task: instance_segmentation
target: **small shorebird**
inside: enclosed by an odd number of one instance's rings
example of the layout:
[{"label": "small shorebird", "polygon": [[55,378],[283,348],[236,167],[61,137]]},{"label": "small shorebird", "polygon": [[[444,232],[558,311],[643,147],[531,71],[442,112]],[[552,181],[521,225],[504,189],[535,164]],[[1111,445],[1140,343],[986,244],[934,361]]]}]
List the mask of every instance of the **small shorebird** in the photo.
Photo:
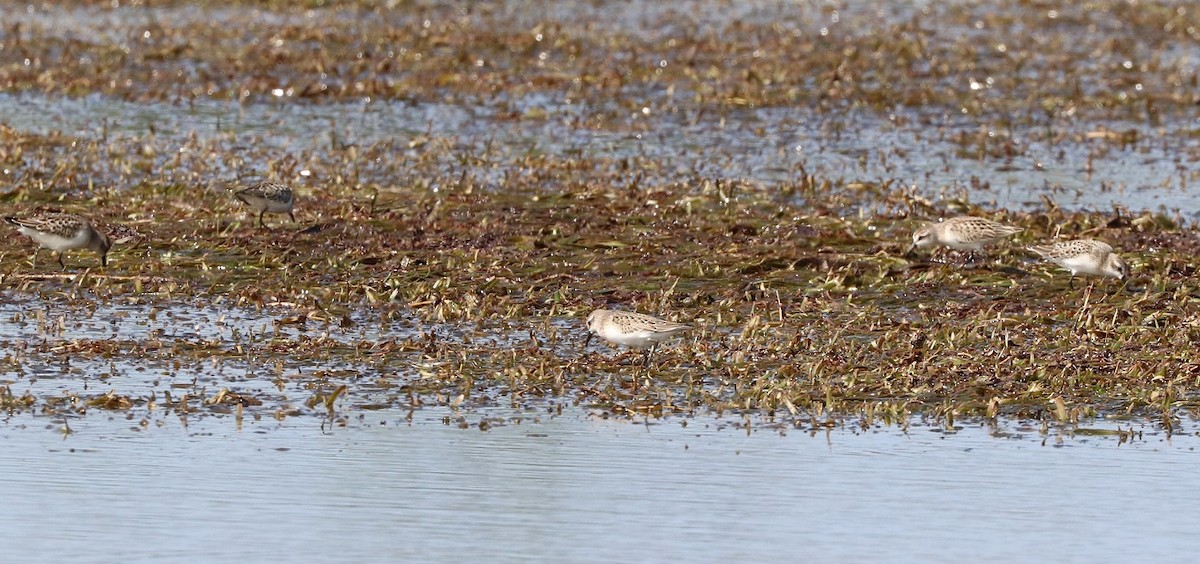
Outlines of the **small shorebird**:
[{"label": "small shorebird", "polygon": [[969,255],[982,251],[984,246],[998,242],[1024,229],[981,218],[966,216],[961,216],[934,223],[930,223],[916,230],[912,236],[913,244],[906,250],[907,254],[918,248],[940,245],[961,251],[969,251]]},{"label": "small shorebird", "polygon": [[94,251],[100,255],[102,267],[107,265],[107,254],[112,244],[109,237],[95,228],[91,221],[77,214],[49,212],[40,212],[22,217],[10,216],[3,218],[7,222],[16,226],[19,232],[31,238],[40,245],[34,256],[35,266],[37,254],[43,246],[57,252],[57,260],[65,271],[66,267],[62,259],[62,253],[67,250],[87,248]]},{"label": "small shorebird", "polygon": [[1128,274],[1128,267],[1124,260],[1116,254],[1110,245],[1101,241],[1090,239],[1075,240],[1058,242],[1048,245],[1031,246],[1027,248],[1045,259],[1058,265],[1070,272],[1069,287],[1073,289],[1073,278],[1078,274],[1112,277],[1123,280]]},{"label": "small shorebird", "polygon": [[142,235],[135,229],[125,224],[117,223],[101,223],[93,222],[93,226],[99,231],[108,235],[110,240],[111,246],[125,245],[131,242],[142,239]]},{"label": "small shorebird", "polygon": [[659,342],[667,340],[682,332],[692,328],[688,325],[669,321],[638,313],[600,309],[589,313],[586,321],[588,333],[584,343],[585,349],[594,334],[609,342],[628,346],[637,349],[646,349],[643,365],[648,365],[650,357]]},{"label": "small shorebird", "polygon": [[294,199],[292,189],[283,184],[267,181],[263,181],[234,191],[234,196],[241,201],[259,212],[258,221],[260,227],[266,228],[263,218],[265,213],[288,214],[292,221],[296,222],[293,211]]}]

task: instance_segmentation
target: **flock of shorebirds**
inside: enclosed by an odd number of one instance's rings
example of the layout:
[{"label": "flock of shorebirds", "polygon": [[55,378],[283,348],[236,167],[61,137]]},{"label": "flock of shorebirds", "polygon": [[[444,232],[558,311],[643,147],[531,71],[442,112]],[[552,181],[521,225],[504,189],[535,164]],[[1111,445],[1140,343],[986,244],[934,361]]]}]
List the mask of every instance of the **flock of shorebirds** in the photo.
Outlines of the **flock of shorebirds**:
[{"label": "flock of shorebirds", "polygon": [[[3,219],[39,244],[39,250],[46,248],[56,252],[59,264],[65,270],[62,255],[66,250],[89,249],[99,254],[102,265],[107,266],[107,254],[113,243],[109,235],[100,230],[88,219],[77,214],[53,212],[40,212],[25,216],[10,216]],[[645,350],[644,364],[648,364],[656,345],[692,328],[688,325],[633,312],[598,309],[589,314],[586,321],[588,334],[584,347],[594,335],[612,343]],[[916,230],[906,254],[918,248],[941,246],[968,252],[970,257],[982,252],[985,246],[996,243],[1020,232],[1020,228],[977,217],[963,216],[928,224]],[[1108,243],[1092,239],[1078,239],[1027,248],[1046,260],[1057,264],[1071,273],[1069,284],[1072,288],[1075,275],[1090,275],[1123,279],[1129,274],[1127,265]],[[264,227],[264,214],[286,214],[295,222],[293,192],[287,185],[274,182],[260,182],[233,191],[233,196],[258,212],[258,225]]]},{"label": "flock of shorebirds", "polygon": [[[56,252],[59,265],[66,271],[66,266],[62,259],[63,251],[89,248],[100,256],[101,266],[107,266],[107,255],[114,242],[110,235],[98,229],[92,221],[81,215],[57,212],[38,212],[24,216],[6,216],[3,220],[15,226],[20,233],[29,237],[40,245],[33,258],[35,266],[37,254],[43,247]],[[234,197],[259,212],[258,221],[260,227],[265,227],[263,216],[267,213],[288,214],[292,221],[296,222],[293,210],[294,198],[291,188],[283,184],[268,181],[256,183],[233,191]]]},{"label": "flock of shorebirds", "polygon": [[[592,312],[587,318],[588,340],[595,334],[609,342],[645,350],[643,365],[648,364],[652,353],[658,344],[690,329],[688,325],[637,313],[600,309]],[[908,254],[919,248],[942,246],[974,255],[982,252],[985,246],[999,242],[1024,229],[977,217],[961,216],[925,225],[912,234],[912,244],[904,254]],[[1108,243],[1092,239],[1077,239],[1027,247],[1030,251],[1070,272],[1069,286],[1073,288],[1073,280],[1076,275],[1089,275],[1124,279],[1128,274],[1128,266]]]}]

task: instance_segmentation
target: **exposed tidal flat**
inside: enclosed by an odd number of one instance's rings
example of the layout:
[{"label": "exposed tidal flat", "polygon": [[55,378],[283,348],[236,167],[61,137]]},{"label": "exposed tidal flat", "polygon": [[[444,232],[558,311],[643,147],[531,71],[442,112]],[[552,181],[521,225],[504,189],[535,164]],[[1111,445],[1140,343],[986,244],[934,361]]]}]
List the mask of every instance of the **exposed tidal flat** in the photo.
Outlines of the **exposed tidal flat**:
[{"label": "exposed tidal flat", "polygon": [[[323,559],[425,558],[445,545],[481,560],[652,560],[877,559],[883,545],[899,560],[1009,559],[1036,553],[1056,560],[1185,559],[1193,495],[1185,467],[1195,454],[1200,306],[1197,281],[1198,18],[1188,3],[794,3],[701,1],[676,3],[158,3],[0,3],[0,203],[5,215],[47,208],[86,215],[101,227],[138,234],[110,251],[105,269],[89,252],[67,252],[65,271],[14,231],[0,252],[0,435],[9,446],[6,531],[31,540],[50,527],[74,559],[151,559],[123,543],[105,544],[104,509],[153,536],[156,560],[195,560],[197,554],[286,559],[288,545],[264,541],[322,531],[351,542],[308,549]],[[587,313],[599,308],[632,310],[692,325],[642,367],[640,355],[584,339]],[[905,254],[915,229],[957,214],[985,217],[1023,229],[970,264],[944,249]],[[1131,267],[1125,280],[1075,280],[1025,248],[1082,236],[1110,243]],[[295,220],[268,215],[266,229],[226,188],[251,177],[286,183],[295,191]],[[193,528],[166,526],[167,497],[129,495],[142,482],[178,492],[171,499],[194,509]],[[1121,527],[1120,515],[1176,514],[1143,536]],[[1020,525],[1061,517],[1062,536]],[[913,535],[912,522],[940,532],[973,523],[971,532]],[[268,516],[275,503],[303,509],[283,520]],[[43,543],[27,542],[23,554],[50,559]],[[1071,517],[1080,505],[1113,521]]]}]

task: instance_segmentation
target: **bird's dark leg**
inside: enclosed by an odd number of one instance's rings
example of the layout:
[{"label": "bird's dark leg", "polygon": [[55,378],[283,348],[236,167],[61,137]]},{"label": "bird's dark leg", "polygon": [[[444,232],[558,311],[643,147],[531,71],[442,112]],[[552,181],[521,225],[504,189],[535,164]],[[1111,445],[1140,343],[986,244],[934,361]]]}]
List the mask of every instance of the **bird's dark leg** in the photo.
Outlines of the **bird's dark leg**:
[{"label": "bird's dark leg", "polygon": [[654,351],[657,345],[653,345],[647,349],[644,358],[643,367],[648,367],[650,360],[650,358]]},{"label": "bird's dark leg", "polygon": [[982,261],[986,260],[987,255],[981,250],[972,249],[969,253],[970,260],[969,264],[971,267],[975,267],[979,266]]},{"label": "bird's dark leg", "polygon": [[293,211],[289,211],[288,214],[290,218],[293,223],[296,223],[296,220]]},{"label": "bird's dark leg", "polygon": [[38,254],[40,253],[41,247],[39,246],[35,251],[35,252],[32,258],[32,267],[36,268]]},{"label": "bird's dark leg", "polygon": [[259,224],[260,228],[266,228],[265,224],[263,220],[263,217],[265,213],[265,210],[262,211],[261,210],[258,219]]},{"label": "bird's dark leg", "polygon": [[969,250],[967,251],[959,251],[960,262],[957,264],[961,268],[966,268],[970,267],[973,263],[974,250]]},{"label": "bird's dark leg", "polygon": [[1069,278],[1069,289],[1074,289],[1073,287],[1073,283],[1074,275],[1073,272]]},{"label": "bird's dark leg", "polygon": [[57,259],[64,272],[66,269],[65,263],[63,262],[62,257],[63,252],[60,250],[57,254]]}]

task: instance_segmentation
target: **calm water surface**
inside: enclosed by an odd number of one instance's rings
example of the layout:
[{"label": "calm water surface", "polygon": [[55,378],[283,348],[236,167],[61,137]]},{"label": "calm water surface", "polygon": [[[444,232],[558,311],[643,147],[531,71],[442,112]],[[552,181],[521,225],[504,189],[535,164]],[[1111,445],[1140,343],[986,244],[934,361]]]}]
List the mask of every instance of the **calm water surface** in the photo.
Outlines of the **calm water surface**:
[{"label": "calm water surface", "polygon": [[[647,424],[608,420],[586,412],[504,414],[505,424],[486,431],[442,423],[449,412],[434,408],[417,411],[409,423],[399,413],[375,413],[344,428],[323,431],[315,418],[247,420],[239,431],[232,417],[205,419],[185,426],[172,416],[141,430],[122,417],[95,412],[72,422],[69,436],[43,417],[17,416],[0,427],[3,512],[6,555],[29,561],[211,561],[228,558],[249,561],[767,561],[1008,561],[1033,557],[1049,561],[1185,561],[1195,555],[1200,495],[1195,434],[1168,437],[1151,425],[1134,424],[1143,436],[1125,444],[1112,435],[1088,435],[1009,422],[997,428],[970,426],[951,433],[916,423],[904,433],[895,428],[817,432],[757,425],[748,432],[739,419],[674,419]],[[1087,427],[1113,429],[1114,422],[1094,422]]]},{"label": "calm water surface", "polygon": [[[597,130],[578,125],[589,115],[590,108],[535,98],[514,102],[520,107],[537,107],[550,117],[542,120],[512,120],[499,117],[496,107],[379,101],[320,105],[197,101],[186,104],[132,103],[97,95],[80,98],[54,98],[0,93],[0,124],[35,132],[59,131],[85,139],[106,138],[106,144],[156,147],[158,164],[143,178],[125,178],[134,173],[121,168],[92,170],[96,182],[126,184],[155,180],[177,181],[172,163],[193,136],[217,143],[224,162],[205,162],[218,176],[230,178],[244,170],[233,164],[245,160],[253,171],[262,167],[255,152],[264,146],[307,162],[325,153],[331,142],[369,146],[376,143],[395,143],[396,158],[421,155],[421,149],[403,148],[426,136],[453,140],[456,149],[437,157],[447,171],[464,171],[459,153],[484,154],[486,147],[503,146],[503,153],[490,153],[486,164],[465,168],[490,187],[503,187],[504,171],[520,170],[527,154],[582,155],[618,159],[633,157],[667,164],[657,181],[695,182],[698,177],[746,179],[767,187],[794,180],[803,169],[822,178],[900,183],[931,199],[960,198],[994,207],[1044,207],[1043,196],[1065,207],[1109,211],[1115,204],[1138,210],[1178,212],[1191,221],[1200,207],[1200,190],[1192,189],[1198,180],[1185,161],[1200,152],[1200,138],[1190,133],[1197,120],[1180,120],[1159,128],[1133,122],[1068,122],[1052,127],[1066,138],[1051,144],[1042,138],[1048,126],[1036,125],[1010,132],[985,119],[927,110],[899,110],[889,115],[851,108],[830,113],[801,108],[774,108],[731,112],[727,119],[699,119],[695,112],[679,111],[631,117],[613,130]],[[978,133],[982,126],[1002,138],[1010,134],[1019,141],[1024,154],[1011,158],[977,158],[955,138]],[[1136,131],[1142,141],[1127,147],[1087,138],[1089,134],[1103,131]],[[366,161],[357,172],[363,180],[388,185],[396,180],[395,171]],[[3,169],[0,178],[20,183],[17,169]],[[1105,157],[1091,158],[1099,150]]]}]

